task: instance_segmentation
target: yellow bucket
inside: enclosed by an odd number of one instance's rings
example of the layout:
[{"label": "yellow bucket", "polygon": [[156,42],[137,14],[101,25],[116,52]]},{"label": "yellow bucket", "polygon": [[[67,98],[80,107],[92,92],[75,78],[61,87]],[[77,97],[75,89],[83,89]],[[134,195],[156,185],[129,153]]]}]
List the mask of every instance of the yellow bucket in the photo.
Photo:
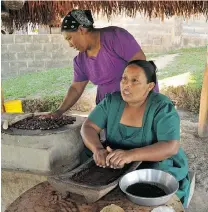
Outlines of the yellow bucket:
[{"label": "yellow bucket", "polygon": [[22,101],[20,100],[10,100],[4,103],[5,111],[8,113],[23,113],[22,108]]}]

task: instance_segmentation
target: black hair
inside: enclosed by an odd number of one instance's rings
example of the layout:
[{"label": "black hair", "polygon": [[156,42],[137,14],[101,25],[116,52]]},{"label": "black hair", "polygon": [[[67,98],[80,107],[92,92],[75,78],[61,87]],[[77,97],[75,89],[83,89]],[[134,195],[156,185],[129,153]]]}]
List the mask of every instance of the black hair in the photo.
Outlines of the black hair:
[{"label": "black hair", "polygon": [[156,86],[156,74],[157,68],[154,62],[153,61],[137,60],[133,60],[128,63],[126,67],[128,67],[130,65],[136,65],[142,68],[143,68],[145,74],[147,79],[147,83],[149,83],[154,82]]}]

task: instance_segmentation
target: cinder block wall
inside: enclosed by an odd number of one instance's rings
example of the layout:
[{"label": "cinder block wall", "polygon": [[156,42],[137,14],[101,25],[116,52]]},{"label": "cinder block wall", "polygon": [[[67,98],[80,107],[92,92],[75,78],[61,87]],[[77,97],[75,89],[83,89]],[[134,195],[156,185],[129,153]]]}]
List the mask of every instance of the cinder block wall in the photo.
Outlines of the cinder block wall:
[{"label": "cinder block wall", "polygon": [[187,21],[184,20],[182,26],[183,26],[182,35],[182,44],[180,44],[184,47],[189,47],[204,46],[208,44],[208,23],[205,18],[206,17],[202,17],[194,18],[193,17]]},{"label": "cinder block wall", "polygon": [[208,38],[208,22],[206,22],[206,18],[203,16],[196,17],[192,17],[186,20],[182,17],[177,17],[165,18],[163,21],[159,18],[146,19],[144,16],[137,13],[136,17],[132,18],[123,16],[114,17],[108,22],[107,18],[101,17],[97,17],[95,21],[95,27],[101,27],[111,25],[118,26],[122,27],[128,30],[136,39],[141,45],[145,53],[154,53],[165,52],[179,48],[184,47],[193,47],[204,46],[208,44],[207,40]]},{"label": "cinder block wall", "polygon": [[1,35],[1,51],[2,49],[1,55],[2,63],[1,61],[2,74],[2,78],[8,78],[12,76],[18,75],[30,72],[38,71],[53,68],[64,67],[71,66],[74,57],[77,53],[71,48],[70,49],[67,42],[66,42],[61,34],[55,35],[19,35],[16,34],[12,35]]},{"label": "cinder block wall", "polygon": [[138,15],[134,18],[129,17],[121,16],[114,17],[108,22],[107,18],[100,17],[99,16],[95,22],[95,26],[99,28],[99,27],[111,25],[114,26],[119,26],[128,30],[135,38],[142,47],[143,51],[146,53],[152,53],[165,52],[171,49],[173,45],[172,45],[174,37],[170,37],[173,33],[173,29],[175,20],[174,18],[169,19],[165,19],[163,23],[159,18],[157,18],[150,20],[145,18],[139,14],[136,14]]},{"label": "cinder block wall", "polygon": [[[181,17],[173,17],[162,21],[158,18],[152,18],[152,20],[147,19],[139,14],[134,18],[122,16],[113,17],[110,22],[104,17],[99,16],[95,18],[95,27],[118,26],[125,28],[130,32],[141,45],[144,52],[147,53],[154,53],[165,52],[183,47],[194,47],[207,45],[208,31],[208,24],[204,17],[192,18],[186,21]],[[1,35],[2,43],[2,55],[1,53],[2,61],[2,78],[8,78],[12,76],[23,74],[27,72],[31,72],[60,67],[72,66],[73,57],[78,53],[68,46],[68,44],[60,33],[60,28],[54,28],[51,32],[55,34],[49,34],[49,28],[39,27],[39,35],[21,35],[17,34],[13,35]]]}]

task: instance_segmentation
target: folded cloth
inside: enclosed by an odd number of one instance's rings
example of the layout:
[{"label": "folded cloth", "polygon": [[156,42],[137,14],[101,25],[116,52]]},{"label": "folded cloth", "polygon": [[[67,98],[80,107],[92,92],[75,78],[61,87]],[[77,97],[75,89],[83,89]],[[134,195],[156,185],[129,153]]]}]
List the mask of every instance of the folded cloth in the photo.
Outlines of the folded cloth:
[{"label": "folded cloth", "polygon": [[125,212],[122,208],[114,204],[112,204],[110,205],[105,207],[99,212]]},{"label": "folded cloth", "polygon": [[160,206],[158,207],[153,209],[151,212],[175,212],[175,211],[172,207],[164,206]]}]

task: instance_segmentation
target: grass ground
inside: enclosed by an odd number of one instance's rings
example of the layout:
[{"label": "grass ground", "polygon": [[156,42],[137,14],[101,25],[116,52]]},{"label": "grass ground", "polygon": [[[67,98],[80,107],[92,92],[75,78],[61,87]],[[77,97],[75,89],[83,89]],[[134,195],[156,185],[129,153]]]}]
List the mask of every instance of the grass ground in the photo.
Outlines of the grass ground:
[{"label": "grass ground", "polygon": [[165,79],[166,78],[175,76],[189,72],[190,74],[189,85],[193,87],[201,87],[203,78],[203,73],[205,69],[207,47],[203,47],[199,48],[194,48],[182,49],[170,52],[167,54],[177,54],[177,55],[174,61],[164,68],[160,70],[158,76],[159,80]]},{"label": "grass ground", "polygon": [[[11,99],[24,98],[39,98],[47,100],[47,99],[51,102],[56,100],[60,101],[66,93],[69,86],[73,78],[73,69],[70,67],[66,67],[67,68],[52,69],[45,71],[32,73],[28,73],[24,75],[4,80],[2,80],[2,85],[4,92],[4,96],[5,100]],[[202,47],[198,48],[180,49],[168,53],[165,55],[177,54],[173,61],[163,68],[159,70],[158,75],[159,81],[170,77],[189,72],[190,76],[187,87],[188,90],[197,90],[197,96],[200,91],[202,84],[203,74],[205,66],[206,58],[206,47]],[[162,55],[153,54],[155,55],[147,55],[147,59],[151,59],[152,57],[156,58]],[[87,88],[94,86],[90,83]]]},{"label": "grass ground", "polygon": [[[2,80],[2,85],[4,92],[5,99],[22,98],[34,97],[37,98],[43,98],[53,96],[65,95],[67,90],[71,83],[73,78],[73,72],[71,67],[65,67],[67,68],[50,69],[46,71],[30,73],[27,73],[23,75],[8,79],[4,80]],[[90,82],[89,82],[88,87],[89,88],[93,86]]]}]

